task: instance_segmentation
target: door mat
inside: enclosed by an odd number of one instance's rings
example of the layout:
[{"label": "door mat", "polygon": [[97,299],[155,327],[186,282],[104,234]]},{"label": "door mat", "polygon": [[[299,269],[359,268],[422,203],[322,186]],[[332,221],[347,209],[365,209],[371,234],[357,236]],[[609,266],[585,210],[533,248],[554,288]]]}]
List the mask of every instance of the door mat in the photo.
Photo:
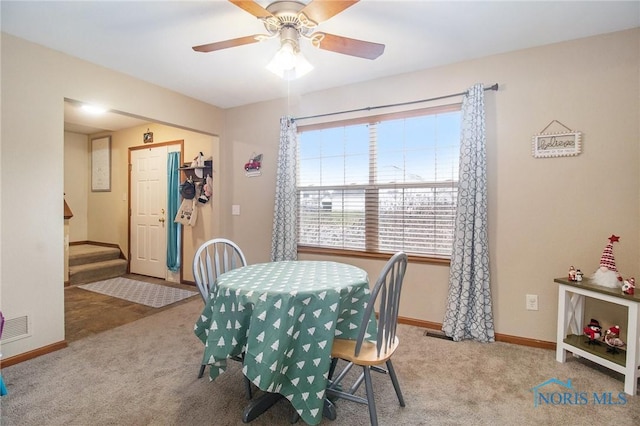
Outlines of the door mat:
[{"label": "door mat", "polygon": [[156,308],[159,308],[198,294],[197,292],[156,284],[129,279],[121,277],[111,279],[77,286],[77,287],[87,290]]}]

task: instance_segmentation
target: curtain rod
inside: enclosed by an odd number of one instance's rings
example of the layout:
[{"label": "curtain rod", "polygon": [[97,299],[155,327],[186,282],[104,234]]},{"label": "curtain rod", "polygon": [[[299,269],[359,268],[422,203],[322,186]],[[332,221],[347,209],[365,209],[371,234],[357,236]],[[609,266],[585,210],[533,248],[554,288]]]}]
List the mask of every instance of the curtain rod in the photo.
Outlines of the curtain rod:
[{"label": "curtain rod", "polygon": [[[384,105],[355,109],[335,112],[315,115],[302,117],[294,117],[290,119],[293,121],[323,117],[327,116],[343,114],[355,112],[368,111],[376,109],[387,108],[392,107],[409,105],[419,103],[440,100],[448,98],[466,95],[468,91],[452,94],[420,100]],[[485,91],[492,90],[497,91],[499,87],[498,83],[496,83],[491,86],[483,88]]]}]

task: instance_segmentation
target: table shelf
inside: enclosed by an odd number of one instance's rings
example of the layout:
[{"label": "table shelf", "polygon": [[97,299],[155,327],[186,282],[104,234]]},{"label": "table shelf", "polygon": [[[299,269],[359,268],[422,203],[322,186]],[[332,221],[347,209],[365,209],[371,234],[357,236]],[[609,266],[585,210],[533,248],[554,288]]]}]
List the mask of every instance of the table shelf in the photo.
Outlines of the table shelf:
[{"label": "table shelf", "polygon": [[[618,289],[612,289],[599,286],[587,279],[581,282],[575,282],[562,278],[558,278],[553,281],[559,284],[557,336],[556,345],[556,361],[564,363],[568,352],[589,360],[624,375],[624,390],[627,394],[636,395],[638,385],[640,358],[640,343],[639,339],[640,325],[639,307],[640,299],[637,295],[625,295]],[[586,298],[596,299],[626,307],[628,317],[626,350],[618,349],[618,353],[607,352],[608,346],[603,342],[596,344],[587,344],[588,338],[582,334],[584,319],[584,307]]]},{"label": "table shelf", "polygon": [[589,344],[587,336],[571,334],[564,339],[564,343],[592,354],[624,367],[626,364],[626,350],[622,349],[617,349],[618,353],[607,352],[610,348],[606,343],[599,341],[594,344]]}]

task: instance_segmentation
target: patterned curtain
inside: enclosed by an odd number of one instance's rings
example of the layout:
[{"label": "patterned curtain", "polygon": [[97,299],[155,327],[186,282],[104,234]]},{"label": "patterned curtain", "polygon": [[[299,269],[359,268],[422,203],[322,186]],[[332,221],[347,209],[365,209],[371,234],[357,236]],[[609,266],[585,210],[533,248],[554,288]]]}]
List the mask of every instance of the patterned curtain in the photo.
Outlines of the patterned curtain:
[{"label": "patterned curtain", "polygon": [[296,183],[297,161],[296,157],[297,147],[297,124],[288,117],[283,117],[280,121],[280,141],[276,180],[276,187],[271,256],[271,261],[297,260],[297,203]]},{"label": "patterned curtain", "polygon": [[180,257],[180,237],[181,227],[180,223],[175,223],[173,219],[176,215],[180,205],[179,187],[180,185],[179,177],[180,157],[180,152],[169,152],[167,162],[167,173],[168,179],[167,186],[168,190],[167,199],[167,216],[168,220],[164,221],[167,225],[167,245],[166,264],[169,270],[173,272],[178,272],[181,266]]},{"label": "patterned curtain", "polygon": [[448,301],[442,328],[444,334],[456,341],[472,339],[482,342],[495,342],[490,285],[489,260],[487,229],[485,121],[484,108],[484,86],[478,83],[467,91],[462,104],[462,131],[460,152],[457,209],[453,249],[450,268]]}]

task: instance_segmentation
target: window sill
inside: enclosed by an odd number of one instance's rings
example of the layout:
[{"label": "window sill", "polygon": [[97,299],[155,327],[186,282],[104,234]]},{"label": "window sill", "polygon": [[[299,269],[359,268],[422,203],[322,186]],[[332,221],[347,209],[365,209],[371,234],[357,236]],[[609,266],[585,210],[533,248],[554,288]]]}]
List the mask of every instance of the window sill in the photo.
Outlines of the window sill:
[{"label": "window sill", "polygon": [[[375,252],[364,252],[360,251],[330,248],[324,248],[298,245],[297,250],[298,253],[349,257],[355,258],[374,259],[388,260],[393,253]],[[416,263],[450,266],[450,259],[446,258],[431,257],[414,255],[409,254],[408,257],[409,262]]]}]

